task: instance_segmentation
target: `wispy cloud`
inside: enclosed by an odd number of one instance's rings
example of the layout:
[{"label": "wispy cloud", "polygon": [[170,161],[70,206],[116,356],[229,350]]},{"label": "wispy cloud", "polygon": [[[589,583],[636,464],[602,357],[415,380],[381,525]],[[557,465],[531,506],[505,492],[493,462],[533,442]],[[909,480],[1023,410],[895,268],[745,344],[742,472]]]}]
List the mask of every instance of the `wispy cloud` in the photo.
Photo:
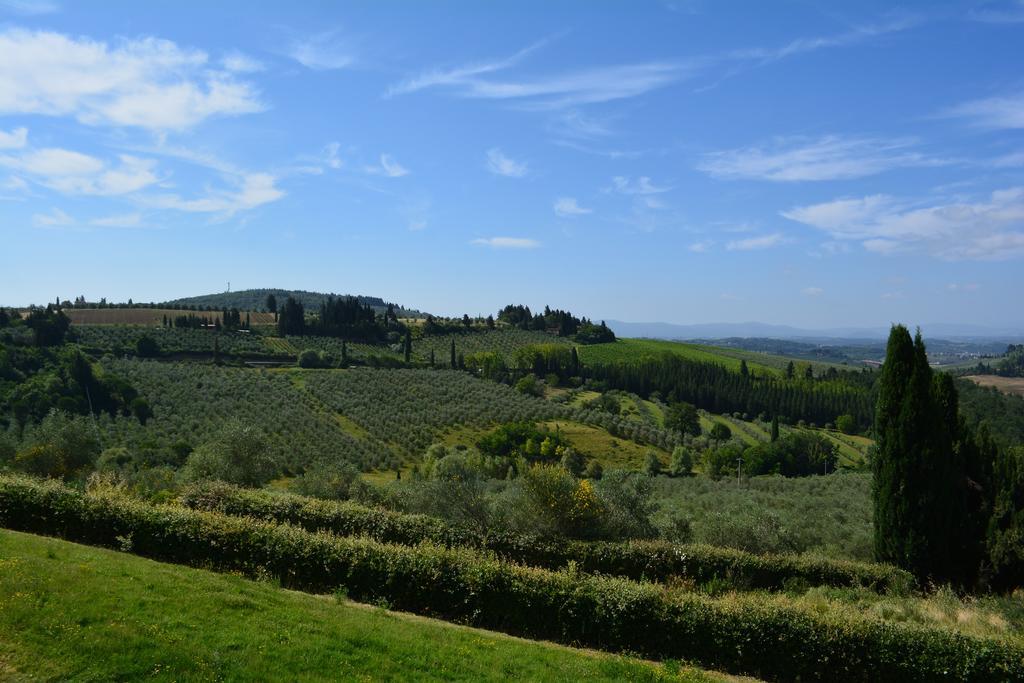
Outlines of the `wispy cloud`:
[{"label": "wispy cloud", "polygon": [[249,210],[280,199],[285,196],[284,192],[276,186],[276,179],[273,175],[264,173],[251,173],[232,180],[235,187],[230,190],[208,189],[203,196],[189,199],[176,194],[167,194],[140,200],[153,208],[170,209],[193,213],[206,213],[229,217],[241,211]]},{"label": "wispy cloud", "polygon": [[222,67],[226,70],[233,73],[252,73],[265,70],[265,65],[261,62],[247,55],[237,51],[234,51],[227,54],[222,58],[221,63]]},{"label": "wispy cloud", "polygon": [[159,181],[155,161],[128,155],[119,155],[117,163],[111,163],[96,157],[60,148],[27,149],[19,154],[0,155],[0,167],[5,167],[18,172],[39,184],[65,194],[76,195],[121,195],[138,191]]},{"label": "wispy cloud", "polygon": [[351,46],[342,39],[338,31],[330,31],[306,37],[293,42],[288,52],[289,56],[307,68],[318,71],[342,69],[353,65],[356,60]]},{"label": "wispy cloud", "polygon": [[161,131],[187,129],[211,117],[237,115],[260,111],[264,108],[253,85],[235,79],[230,72],[211,68],[207,55],[202,51],[182,48],[170,41],[150,37],[124,41],[116,45],[53,32],[8,29],[0,33],[0,113],[72,116],[84,124],[137,127]]},{"label": "wispy cloud", "polygon": [[769,145],[749,147],[706,154],[697,168],[714,177],[726,179],[755,179],[773,181],[814,181],[858,178],[902,167],[939,165],[947,162],[927,157],[911,149],[916,142],[907,139],[849,138],[833,135],[811,140],[804,138],[778,138]]},{"label": "wispy cloud", "polygon": [[710,240],[699,240],[701,241],[694,242],[687,246],[688,250],[694,253],[706,253],[714,244],[714,242]]},{"label": "wispy cloud", "polygon": [[652,195],[667,192],[673,188],[666,186],[659,186],[654,184],[648,176],[641,176],[634,181],[631,177],[620,176],[612,177],[612,186],[610,189],[615,192],[628,195]]},{"label": "wispy cloud", "polygon": [[388,154],[381,154],[379,160],[379,165],[365,167],[366,172],[375,175],[381,175],[392,178],[398,178],[409,174],[409,170],[394,160],[392,156]]},{"label": "wispy cloud", "polygon": [[430,89],[442,89],[458,97],[492,99],[512,102],[525,109],[548,110],[574,109],[584,105],[631,98],[707,72],[716,67],[729,69],[729,76],[738,73],[745,66],[760,66],[793,56],[823,49],[853,45],[876,37],[906,29],[919,23],[916,18],[908,17],[881,24],[858,26],[838,35],[800,38],[778,47],[768,48],[758,47],[677,59],[578,68],[556,73],[498,77],[499,73],[511,70],[549,41],[539,41],[505,58],[452,67],[432,69],[394,84],[387,89],[386,96],[390,97]]},{"label": "wispy cloud", "polygon": [[89,221],[90,225],[98,227],[129,228],[136,228],[143,227],[142,214],[137,212],[135,213],[114,215],[97,218]]},{"label": "wispy cloud", "polygon": [[28,132],[26,128],[21,127],[8,132],[0,131],[0,150],[9,149],[18,149],[26,146],[27,142],[27,136]]},{"label": "wispy cloud", "polygon": [[759,250],[774,247],[780,244],[785,240],[781,233],[775,233],[766,235],[737,240],[733,240],[727,243],[726,248],[731,251],[744,251]]},{"label": "wispy cloud", "polygon": [[472,244],[490,247],[497,249],[531,249],[539,247],[540,243],[534,239],[513,237],[492,237],[490,238],[480,238],[472,240]]},{"label": "wispy cloud", "polygon": [[1024,0],[1013,0],[1007,3],[991,3],[984,6],[972,9],[968,14],[968,18],[979,22],[1001,24],[1012,24],[1024,22]]},{"label": "wispy cloud", "polygon": [[485,153],[487,158],[486,167],[492,173],[508,177],[519,178],[526,176],[528,172],[528,164],[525,162],[518,162],[504,155],[500,149],[492,148]]},{"label": "wispy cloud", "polygon": [[1013,187],[993,192],[987,197],[976,201],[951,200],[925,203],[902,200],[886,195],[874,195],[861,198],[845,199],[794,208],[781,214],[785,217],[826,232],[835,239],[860,241],[865,250],[885,254],[909,250],[921,250],[947,260],[992,260],[1024,257],[1024,187]]},{"label": "wispy cloud", "polygon": [[941,117],[964,119],[976,127],[990,129],[1019,129],[1024,128],[1024,91],[969,101],[949,108],[939,113]]},{"label": "wispy cloud", "polygon": [[824,293],[823,289],[819,287],[815,287],[807,287],[801,290],[801,293],[807,296],[811,297],[815,297],[819,296]]},{"label": "wispy cloud", "polygon": [[584,215],[592,213],[592,209],[581,207],[575,198],[567,197],[561,197],[556,200],[553,206],[554,211],[558,216],[565,217]]},{"label": "wispy cloud", "polygon": [[48,213],[37,213],[32,216],[32,222],[35,227],[44,228],[67,227],[75,225],[77,221],[59,208],[54,208]]},{"label": "wispy cloud", "polygon": [[60,11],[60,5],[56,2],[52,0],[0,0],[0,11],[7,11],[18,15],[27,16],[50,14],[55,13]]}]

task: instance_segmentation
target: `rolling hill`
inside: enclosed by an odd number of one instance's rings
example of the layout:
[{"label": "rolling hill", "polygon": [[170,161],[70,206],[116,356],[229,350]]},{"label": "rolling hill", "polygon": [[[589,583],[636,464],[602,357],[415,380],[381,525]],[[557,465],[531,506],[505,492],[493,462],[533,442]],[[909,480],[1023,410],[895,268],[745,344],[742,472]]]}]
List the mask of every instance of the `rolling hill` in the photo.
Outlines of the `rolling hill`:
[{"label": "rolling hill", "polygon": [[[249,311],[264,311],[267,296],[273,294],[280,305],[290,296],[296,299],[308,310],[316,310],[327,296],[342,297],[355,296],[361,304],[371,306],[379,312],[385,311],[389,303],[380,297],[292,290],[273,288],[260,288],[202,295],[175,299],[161,304],[169,308],[180,308],[185,306],[212,307],[216,309],[233,308]],[[422,317],[422,312],[395,304],[397,314],[401,317]]]}]

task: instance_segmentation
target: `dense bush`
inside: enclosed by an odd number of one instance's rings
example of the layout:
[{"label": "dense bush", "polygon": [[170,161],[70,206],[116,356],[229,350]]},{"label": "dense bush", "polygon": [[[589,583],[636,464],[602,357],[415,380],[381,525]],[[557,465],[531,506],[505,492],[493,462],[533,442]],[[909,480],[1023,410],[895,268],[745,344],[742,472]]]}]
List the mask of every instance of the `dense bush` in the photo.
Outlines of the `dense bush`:
[{"label": "dense bush", "polygon": [[923,627],[900,625],[767,602],[755,596],[717,600],[697,594],[666,591],[657,585],[509,565],[470,551],[427,545],[408,547],[307,532],[290,526],[171,507],[155,507],[121,498],[80,494],[57,484],[0,477],[0,524],[6,527],[123,549],[153,558],[278,577],[284,586],[323,593],[343,586],[351,598],[367,602],[385,600],[394,608],[545,639],[659,658],[681,658],[729,671],[785,680],[1007,680],[1024,678],[1024,651],[1012,645]]},{"label": "dense bush", "polygon": [[[311,531],[327,530],[340,535],[367,535],[379,541],[411,544],[424,541],[489,549],[509,560],[542,567],[559,568],[573,562],[582,570],[623,576],[638,579],[662,580],[674,576],[690,578],[699,582],[719,578],[748,588],[781,589],[789,580],[800,579],[812,585],[872,587],[881,591],[906,592],[914,585],[910,576],[895,567],[802,556],[772,555],[760,556],[736,550],[704,545],[680,545],[659,541],[628,542],[546,541],[535,537],[503,533],[480,534],[461,530],[435,518],[378,510],[347,502],[330,502],[301,497],[246,490],[217,483],[200,483],[186,490],[181,499],[183,504],[192,508],[295,524]],[[617,499],[628,498],[628,493],[621,493],[614,503],[627,511],[639,503]]]}]

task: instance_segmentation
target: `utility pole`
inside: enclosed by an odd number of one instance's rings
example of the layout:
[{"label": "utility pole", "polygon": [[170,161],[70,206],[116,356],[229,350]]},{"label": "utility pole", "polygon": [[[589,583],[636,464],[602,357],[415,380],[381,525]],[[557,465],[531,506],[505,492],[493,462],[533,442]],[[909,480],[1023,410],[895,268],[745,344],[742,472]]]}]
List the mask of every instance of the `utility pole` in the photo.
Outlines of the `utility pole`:
[{"label": "utility pole", "polygon": [[737,458],[737,482],[739,486],[741,479],[741,474],[742,456]]}]

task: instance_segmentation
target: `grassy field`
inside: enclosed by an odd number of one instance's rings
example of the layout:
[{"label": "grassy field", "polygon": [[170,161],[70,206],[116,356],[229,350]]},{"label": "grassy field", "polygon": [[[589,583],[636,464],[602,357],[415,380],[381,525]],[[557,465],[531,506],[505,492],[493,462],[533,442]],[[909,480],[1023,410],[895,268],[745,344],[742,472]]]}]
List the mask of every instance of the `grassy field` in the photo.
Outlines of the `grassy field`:
[{"label": "grassy field", "polygon": [[[778,374],[778,369],[768,362],[769,356],[752,352],[701,345],[649,339],[620,339],[613,343],[588,345],[578,347],[581,360],[585,363],[606,363],[637,359],[647,356],[655,356],[668,351],[693,361],[716,363],[735,371],[739,370],[741,359],[746,360],[750,370],[766,374]],[[781,366],[784,367],[788,359],[784,359]]]},{"label": "grassy field", "polygon": [[315,596],[283,590],[269,583],[159,563],[129,555],[25,534],[0,530],[0,677],[4,680],[59,680],[96,681],[148,679],[173,681],[254,680],[563,680],[708,681],[725,679],[699,671],[535,642],[360,605],[335,596]]},{"label": "grassy field", "polygon": [[988,387],[995,387],[1004,393],[1013,395],[1024,396],[1024,378],[1020,378],[1004,377],[992,375],[972,375],[965,378],[972,381],[981,386]]},{"label": "grassy field", "polygon": [[[175,317],[192,313],[196,316],[219,320],[222,315],[220,311],[187,311],[176,309],[162,309],[136,308],[128,309],[109,308],[105,309],[64,309],[64,312],[74,325],[162,325],[164,316],[171,320]],[[248,312],[251,324],[274,324],[274,315],[271,313]],[[243,311],[241,315],[244,323],[246,312]]]}]

